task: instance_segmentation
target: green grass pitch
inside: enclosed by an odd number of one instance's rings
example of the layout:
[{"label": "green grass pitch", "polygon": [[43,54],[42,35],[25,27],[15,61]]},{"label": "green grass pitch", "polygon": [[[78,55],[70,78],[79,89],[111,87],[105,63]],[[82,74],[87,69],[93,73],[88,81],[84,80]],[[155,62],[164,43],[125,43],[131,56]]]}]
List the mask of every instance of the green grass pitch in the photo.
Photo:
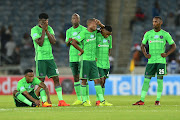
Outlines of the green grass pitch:
[{"label": "green grass pitch", "polygon": [[[154,104],[156,97],[157,96],[147,96],[146,98],[145,105],[143,106],[132,106],[132,103],[136,102],[141,97],[137,96],[105,96],[106,100],[114,105],[110,107],[96,107],[95,104],[95,96],[92,95],[90,96],[91,102],[93,106],[91,107],[76,106],[62,107],[58,107],[57,104],[57,96],[55,95],[51,95],[51,99],[53,104],[53,107],[47,108],[40,107],[36,108],[28,107],[23,107],[19,108],[15,107],[14,102],[12,96],[0,96],[0,120],[180,120],[180,96],[162,96],[161,101],[161,105],[159,106],[155,106]],[[64,100],[68,103],[72,104],[76,97],[75,95],[64,95]]]}]

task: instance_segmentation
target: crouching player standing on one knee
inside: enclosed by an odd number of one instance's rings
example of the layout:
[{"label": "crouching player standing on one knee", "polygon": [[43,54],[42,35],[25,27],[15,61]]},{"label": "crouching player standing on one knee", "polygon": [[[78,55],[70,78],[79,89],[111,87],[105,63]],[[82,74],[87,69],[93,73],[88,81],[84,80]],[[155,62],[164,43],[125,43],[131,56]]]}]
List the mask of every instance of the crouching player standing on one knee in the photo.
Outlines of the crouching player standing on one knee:
[{"label": "crouching player standing on one knee", "polygon": [[[109,59],[109,55],[112,48],[112,35],[111,37],[112,31],[112,27],[110,26],[106,26],[103,28],[101,28],[101,31],[98,31],[97,36],[97,43],[96,58],[96,62],[99,72],[100,79],[103,93],[103,97],[104,96],[105,90],[105,81],[107,77],[108,79],[110,67]],[[96,106],[99,106],[100,102],[100,100],[97,94],[96,95],[97,100],[96,102]],[[101,21],[97,20],[95,20],[99,23]]]},{"label": "crouching player standing on one knee", "polygon": [[[42,103],[42,107],[51,107],[52,105],[53,104],[48,104],[46,95],[49,96],[49,92],[47,86],[36,77],[34,77],[34,74],[32,70],[30,69],[26,69],[24,75],[25,73],[25,77],[18,81],[17,88],[17,90],[14,90],[13,93],[14,100],[17,107],[28,107],[26,106],[36,107],[40,105],[39,96],[41,97]],[[34,91],[35,85],[37,85],[42,88]],[[51,99],[49,98],[48,98],[49,100]]]}]

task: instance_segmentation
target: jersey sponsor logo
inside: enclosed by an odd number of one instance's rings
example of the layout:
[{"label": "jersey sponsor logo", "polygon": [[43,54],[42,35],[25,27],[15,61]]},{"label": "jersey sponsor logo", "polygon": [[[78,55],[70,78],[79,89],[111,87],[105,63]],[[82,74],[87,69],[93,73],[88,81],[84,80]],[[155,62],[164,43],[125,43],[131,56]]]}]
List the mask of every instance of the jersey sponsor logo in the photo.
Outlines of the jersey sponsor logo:
[{"label": "jersey sponsor logo", "polygon": [[91,38],[93,39],[89,39],[85,40],[88,42],[91,41],[96,40],[96,38]]},{"label": "jersey sponsor logo", "polygon": [[155,39],[159,38],[159,35],[155,35],[154,38]]},{"label": "jersey sponsor logo", "polygon": [[150,41],[150,43],[164,43],[164,41],[154,40],[155,41]]},{"label": "jersey sponsor logo", "polygon": [[109,47],[109,45],[100,45],[99,43],[98,47]]},{"label": "jersey sponsor logo", "polygon": [[35,33],[34,32],[33,37],[36,37],[37,35],[37,33]]},{"label": "jersey sponsor logo", "polygon": [[103,43],[107,42],[107,40],[105,39],[103,39]]},{"label": "jersey sponsor logo", "polygon": [[75,38],[80,39],[81,37],[79,35]]},{"label": "jersey sponsor logo", "polygon": [[161,34],[160,39],[163,39],[163,36]]},{"label": "jersey sponsor logo", "polygon": [[73,36],[76,36],[77,34],[77,32],[75,32],[74,31]]}]

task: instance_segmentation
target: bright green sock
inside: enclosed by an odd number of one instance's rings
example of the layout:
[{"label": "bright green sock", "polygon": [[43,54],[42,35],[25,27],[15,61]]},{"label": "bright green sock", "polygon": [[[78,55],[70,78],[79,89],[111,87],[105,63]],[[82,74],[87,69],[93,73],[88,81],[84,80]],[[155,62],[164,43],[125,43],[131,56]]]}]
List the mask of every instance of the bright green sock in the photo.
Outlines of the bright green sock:
[{"label": "bright green sock", "polygon": [[18,98],[16,99],[18,99],[24,103],[25,103],[30,106],[32,106],[32,102],[28,100],[25,96],[18,92],[18,94],[17,92],[15,96]]},{"label": "bright green sock", "polygon": [[74,82],[74,87],[77,97],[78,100],[82,100],[81,99],[80,86],[80,82],[78,81],[79,82]]},{"label": "bright green sock", "polygon": [[104,99],[101,85],[100,84],[96,84],[95,87],[95,89],[98,95],[99,99],[101,102],[105,100]]},{"label": "bright green sock", "polygon": [[146,78],[144,78],[144,81],[141,94],[141,101],[145,102],[144,101],[145,97],[147,93],[148,92],[150,79]]},{"label": "bright green sock", "polygon": [[46,93],[44,89],[42,88],[41,87],[40,92],[41,99],[43,103],[47,101]]},{"label": "bright green sock", "polygon": [[102,86],[103,96],[104,98],[105,90],[105,86]]},{"label": "bright green sock", "polygon": [[99,101],[99,97],[96,91],[96,101]]},{"label": "bright green sock", "polygon": [[58,98],[59,102],[61,100],[63,100],[62,93],[62,87],[60,86],[56,86],[55,88]]},{"label": "bright green sock", "polygon": [[162,95],[163,87],[163,79],[157,79],[158,86],[157,91],[157,97],[156,101],[160,101],[161,95]]},{"label": "bright green sock", "polygon": [[84,102],[87,100],[86,91],[86,85],[81,85],[81,90],[83,103]]},{"label": "bright green sock", "polygon": [[89,85],[87,81],[86,84],[86,94],[87,100],[90,100],[89,95]]}]

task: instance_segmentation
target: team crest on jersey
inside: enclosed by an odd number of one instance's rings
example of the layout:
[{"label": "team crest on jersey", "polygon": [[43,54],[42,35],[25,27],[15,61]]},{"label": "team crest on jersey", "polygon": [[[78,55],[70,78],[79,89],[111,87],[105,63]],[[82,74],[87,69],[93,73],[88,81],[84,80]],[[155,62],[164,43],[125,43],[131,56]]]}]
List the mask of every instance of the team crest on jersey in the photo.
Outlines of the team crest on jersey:
[{"label": "team crest on jersey", "polygon": [[92,38],[95,36],[93,35],[89,36]]},{"label": "team crest on jersey", "polygon": [[154,37],[155,39],[159,38],[159,35],[155,35]]},{"label": "team crest on jersey", "polygon": [[163,36],[161,34],[160,38],[163,39]]},{"label": "team crest on jersey", "polygon": [[29,86],[32,88],[34,88],[34,85]]},{"label": "team crest on jersey", "polygon": [[74,31],[73,36],[76,36],[77,34],[77,32],[75,32]]}]

